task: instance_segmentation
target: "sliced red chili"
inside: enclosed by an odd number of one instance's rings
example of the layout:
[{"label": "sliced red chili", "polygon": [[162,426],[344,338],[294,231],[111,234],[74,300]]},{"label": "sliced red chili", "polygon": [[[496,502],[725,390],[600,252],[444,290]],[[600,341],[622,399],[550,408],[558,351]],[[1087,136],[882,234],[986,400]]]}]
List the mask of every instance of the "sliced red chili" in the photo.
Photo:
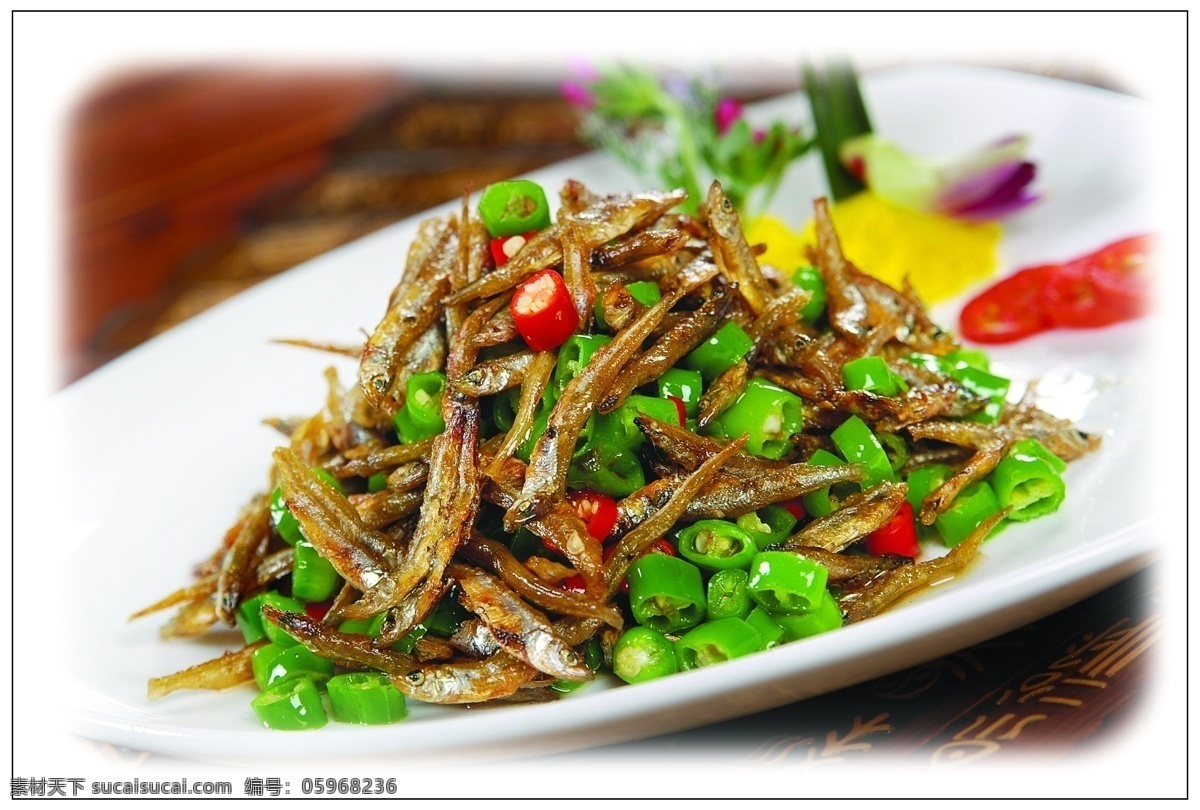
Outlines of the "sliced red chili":
[{"label": "sliced red chili", "polygon": [[1041,303],[1047,314],[1057,325],[1076,328],[1092,328],[1105,326],[1135,318],[1146,312],[1149,296],[1149,278],[1147,268],[1151,255],[1152,239],[1148,236],[1139,236],[1119,241],[1065,265],[1047,283],[1042,293]]},{"label": "sliced red chili", "polygon": [[546,269],[531,276],[517,287],[510,302],[510,308],[515,326],[529,347],[535,351],[544,351],[557,347],[573,334],[580,321],[569,292],[562,277],[552,269]]},{"label": "sliced red chili", "polygon": [[322,602],[310,602],[305,605],[305,612],[308,617],[316,621],[321,621],[332,607],[333,599]]},{"label": "sliced red chili", "polygon": [[804,519],[806,514],[801,497],[781,502],[778,505],[789,512],[798,521]]},{"label": "sliced red chili", "polygon": [[682,399],[674,396],[667,396],[667,398],[675,404],[678,416],[679,424],[682,428],[686,426],[687,417],[685,404]]},{"label": "sliced red chili", "polygon": [[616,500],[606,495],[589,490],[571,491],[567,497],[577,515],[585,524],[589,535],[598,540],[604,540],[616,524],[618,517],[618,506]]},{"label": "sliced red chili", "polygon": [[534,231],[525,234],[497,237],[490,240],[489,245],[490,251],[495,264],[498,267],[503,265],[519,251],[529,239],[538,233]]},{"label": "sliced red chili", "polygon": [[960,331],[967,339],[981,343],[1005,343],[1019,340],[1054,326],[1041,307],[1040,295],[1048,279],[1060,268],[1056,265],[1042,265],[1022,270],[994,285],[976,296],[965,305],[960,315]]},{"label": "sliced red chili", "polygon": [[870,555],[895,555],[914,558],[919,554],[915,521],[913,508],[908,502],[904,502],[901,507],[888,523],[866,537],[866,548]]}]

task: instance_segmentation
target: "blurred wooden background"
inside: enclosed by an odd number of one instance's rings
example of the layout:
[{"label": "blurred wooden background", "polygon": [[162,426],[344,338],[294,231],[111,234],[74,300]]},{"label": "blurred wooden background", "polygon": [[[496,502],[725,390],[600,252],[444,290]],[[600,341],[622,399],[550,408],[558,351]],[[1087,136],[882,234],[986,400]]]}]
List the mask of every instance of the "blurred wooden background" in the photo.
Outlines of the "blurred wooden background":
[{"label": "blurred wooden background", "polygon": [[66,378],[74,379],[184,319],[261,280],[359,236],[460,195],[467,185],[478,187],[582,152],[574,137],[574,116],[553,87],[516,88],[503,92],[433,84],[417,85],[390,71],[286,73],[232,69],[186,69],[175,72],[125,77],[100,88],[80,105],[69,132],[68,251]]}]

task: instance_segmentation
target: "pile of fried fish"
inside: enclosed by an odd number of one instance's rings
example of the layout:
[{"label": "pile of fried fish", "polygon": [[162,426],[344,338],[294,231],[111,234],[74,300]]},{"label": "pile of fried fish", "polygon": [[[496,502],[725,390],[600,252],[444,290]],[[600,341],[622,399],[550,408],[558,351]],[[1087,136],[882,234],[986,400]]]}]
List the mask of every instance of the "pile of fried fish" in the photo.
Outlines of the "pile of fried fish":
[{"label": "pile of fried fish", "polygon": [[[826,326],[817,327],[797,317],[809,296],[778,269],[760,263],[719,183],[714,183],[698,218],[672,212],[685,196],[680,191],[599,196],[573,180],[563,188],[556,220],[497,268],[485,228],[469,210],[422,222],[383,318],[361,348],[290,341],[353,356],[359,360],[357,384],[345,388],[330,368],[328,398],[321,412],[303,420],[270,420],[289,440],[275,452],[271,476],[307,541],[332,564],[345,583],[323,616],[264,608],[263,615],[310,649],[346,668],[381,671],[411,699],[438,704],[554,699],[551,682],[594,678],[581,647],[596,638],[608,652],[627,621],[619,590],[629,565],[680,522],[740,516],[765,506],[865,477],[862,465],[812,466],[804,462],[849,415],[858,415],[876,432],[901,436],[908,445],[908,468],[940,461],[956,472],[921,503],[919,521],[930,525],[964,488],[986,476],[1014,442],[1033,436],[1066,461],[1093,449],[1098,441],[1037,408],[1030,394],[1006,406],[995,425],[961,420],[986,404],[954,379],[899,359],[915,352],[942,356],[960,348],[953,336],[935,325],[910,289],[897,290],[859,270],[843,256],[824,199],[814,202],[818,242],[811,258],[827,286]],[[740,395],[751,376],[763,377],[804,399],[804,428],[780,461],[748,454],[739,440],[725,441],[641,416],[653,479],[618,504],[618,519],[608,538],[592,538],[566,498],[568,467],[589,416],[615,408],[706,340],[727,320],[736,321],[755,342],[749,354],[707,386],[697,422],[699,431]],[[885,481],[870,488],[844,487],[833,514],[803,522],[781,545],[825,565],[847,623],[870,618],[915,591],[960,573],[1001,514],[947,554],[923,561],[866,555],[858,541],[887,523],[906,500],[905,483]],[[178,608],[161,633],[166,638],[193,637],[234,621],[241,602],[287,581],[294,551],[275,532],[266,493],[255,496],[189,585],[135,615]],[[556,352],[532,352],[521,342],[508,305],[514,289],[527,277],[546,268],[559,268],[579,315],[578,333],[589,332],[597,300],[613,337],[561,392],[525,464],[515,456],[531,432],[554,369]],[[446,430],[430,439],[399,445],[392,425],[412,374],[437,370],[449,379],[441,407]],[[152,698],[185,688],[224,688],[252,680],[250,657],[260,642],[149,683]],[[844,388],[842,370],[847,361],[881,354],[908,386],[895,398]],[[405,654],[392,647],[448,597],[471,613],[450,638],[423,637]],[[522,525],[559,553],[518,559],[485,513],[490,510],[509,533]],[[484,438],[488,399],[515,387],[521,392],[512,428]],[[342,621],[385,615],[379,638],[337,630]],[[623,285],[644,280],[657,281],[663,298],[651,307],[636,301]],[[365,479],[385,473],[387,488],[366,493]],[[329,485],[313,468],[337,477],[349,495]],[[583,590],[559,587],[570,577],[582,577]]]}]

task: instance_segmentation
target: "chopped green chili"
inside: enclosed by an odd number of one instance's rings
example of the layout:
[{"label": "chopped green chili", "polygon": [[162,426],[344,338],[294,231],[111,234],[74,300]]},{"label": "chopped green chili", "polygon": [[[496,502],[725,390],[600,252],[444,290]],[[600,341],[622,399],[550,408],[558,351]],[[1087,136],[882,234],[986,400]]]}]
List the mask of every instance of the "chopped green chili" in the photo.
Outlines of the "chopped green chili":
[{"label": "chopped green chili", "polygon": [[674,643],[657,631],[645,626],[629,628],[618,640],[613,649],[613,673],[627,683],[639,683],[673,674],[678,670]]},{"label": "chopped green chili", "polygon": [[1041,442],[1034,438],[1027,438],[1012,445],[1007,454],[1010,457],[1025,459],[1030,458],[1041,459],[1056,473],[1061,475],[1067,468],[1067,463],[1046,448]]},{"label": "chopped green chili", "polygon": [[[944,464],[931,464],[916,468],[909,473],[906,480],[908,487],[906,498],[916,514],[920,513],[924,499],[932,492],[944,483],[953,473],[952,468]],[[938,531],[932,526],[927,526],[917,521],[916,525],[918,533],[922,538],[929,538]]]},{"label": "chopped green chili", "polygon": [[638,623],[663,633],[679,631],[698,624],[704,618],[706,605],[700,569],[688,561],[664,554],[652,553],[638,559],[629,567],[628,574],[630,609]]},{"label": "chopped green chili", "polygon": [[920,512],[924,498],[944,483],[953,473],[952,468],[944,464],[931,464],[917,468],[910,472],[907,478],[908,491],[906,497],[915,512]]},{"label": "chopped green chili", "polygon": [[743,619],[731,617],[703,623],[682,636],[676,644],[679,668],[684,671],[717,664],[756,652],[763,648],[763,641],[758,631]]},{"label": "chopped green chili", "polygon": [[346,490],[340,481],[328,471],[320,468],[312,468],[312,471],[327,484],[335,489],[344,496],[346,494]]},{"label": "chopped green chili", "polygon": [[960,348],[942,357],[942,362],[951,368],[971,367],[986,372],[990,371],[990,361],[985,352],[977,349]]},{"label": "chopped green chili", "polygon": [[565,341],[559,349],[553,377],[556,398],[571,380],[577,376],[588,363],[598,349],[611,342],[611,338],[603,335],[573,335]]},{"label": "chopped green chili", "polygon": [[281,487],[276,487],[272,493],[269,506],[269,511],[276,530],[282,540],[289,545],[295,545],[303,536],[300,530],[299,522],[286,506]]},{"label": "chopped green chili", "polygon": [[253,652],[251,662],[255,680],[260,689],[265,689],[272,684],[300,676],[307,676],[315,682],[322,682],[329,679],[335,671],[335,662],[317,655],[301,645],[287,646],[271,643],[257,649]]},{"label": "chopped green chili", "polygon": [[755,555],[750,566],[750,577],[747,588],[752,599],[771,614],[796,614],[811,610],[817,605],[826,586],[828,573],[824,566],[791,552],[781,551],[764,551]]},{"label": "chopped green chili", "polygon": [[492,403],[492,419],[495,426],[500,432],[507,432],[513,425],[519,403],[520,387],[507,389],[495,396]]},{"label": "chopped green chili", "polygon": [[446,385],[446,378],[443,373],[435,371],[411,375],[407,383],[405,405],[395,415],[393,420],[401,443],[411,443],[440,434],[446,429],[441,410],[442,399]]},{"label": "chopped green chili", "polygon": [[327,684],[333,718],[338,722],[368,725],[379,725],[392,723],[404,719],[407,715],[406,698],[391,682],[387,676],[377,672],[352,672],[331,677]]},{"label": "chopped green chili", "polygon": [[[824,517],[834,511],[830,496],[830,487],[802,495],[802,501],[806,514],[814,518]],[[815,466],[838,466],[844,464],[844,460],[830,452],[823,449],[817,449],[806,463]]]},{"label": "chopped green chili", "polygon": [[306,540],[302,540],[295,545],[292,578],[292,593],[294,597],[309,602],[321,602],[331,597],[340,586],[341,579],[333,565],[326,559]]},{"label": "chopped green chili", "polygon": [[450,638],[470,615],[460,604],[454,594],[446,594],[425,620],[415,626],[395,643],[391,648],[407,655],[412,653],[419,641],[427,635],[445,638]]},{"label": "chopped green chili", "polygon": [[256,642],[266,637],[261,609],[264,593],[260,593],[254,596],[244,600],[239,604],[235,619],[238,628],[242,631],[244,640],[248,644]]},{"label": "chopped green chili", "polygon": [[387,488],[387,475],[381,472],[371,475],[367,481],[367,486],[368,492],[373,493],[380,492]]},{"label": "chopped green chili", "polygon": [[794,285],[811,292],[812,296],[809,301],[800,311],[800,316],[810,323],[815,323],[825,311],[826,305],[826,286],[823,278],[818,270],[810,266],[804,266],[797,269],[793,275],[792,280]]},{"label": "chopped green chili", "polygon": [[703,391],[703,379],[700,372],[687,369],[671,368],[658,378],[657,385],[658,395],[663,398],[674,397],[684,402],[685,413],[689,419],[695,417],[699,411],[699,404]]},{"label": "chopped green chili", "polygon": [[584,662],[586,666],[594,672],[599,670],[604,663],[604,655],[603,648],[598,639],[594,637],[587,642],[584,648]]},{"label": "chopped green chili", "polygon": [[513,180],[491,184],[484,190],[479,203],[479,216],[492,238],[523,234],[544,229],[550,225],[550,210],[545,193],[539,185],[529,180]]},{"label": "chopped green chili", "polygon": [[710,424],[708,432],[717,437],[731,439],[747,435],[746,451],[752,454],[778,460],[792,448],[790,437],[803,429],[803,402],[798,396],[762,378],[755,377],[749,381],[745,390],[730,407],[723,412]]},{"label": "chopped green chili", "polygon": [[721,520],[701,520],[685,528],[679,534],[677,544],[679,554],[701,568],[712,571],[734,568],[746,568],[758,550],[753,539],[744,531],[733,523]]},{"label": "chopped green chili", "polygon": [[748,593],[747,587],[749,576],[746,571],[738,568],[732,568],[714,572],[707,585],[707,602],[706,613],[708,621],[731,617],[745,618],[753,606]]},{"label": "chopped green chili", "polygon": [[737,525],[751,537],[759,551],[764,550],[769,546],[780,542],[790,535],[798,521],[793,514],[779,505],[771,504],[756,511],[748,513],[737,518]]},{"label": "chopped green chili", "polygon": [[[283,595],[277,592],[271,591],[263,594],[261,598],[260,606],[270,606],[282,611],[300,613],[304,613],[304,605],[297,599]],[[260,621],[267,637],[271,642],[285,646],[291,646],[298,643],[295,639],[278,626],[262,617],[260,609]]]},{"label": "chopped green chili", "polygon": [[769,649],[783,643],[785,632],[776,619],[760,607],[755,606],[745,617],[745,621],[759,633],[763,649]]},{"label": "chopped green chili", "polygon": [[673,425],[678,423],[678,413],[676,405],[668,399],[634,394],[609,414],[595,414],[590,418],[586,428],[589,443],[607,443],[624,450],[634,450],[642,446],[646,440],[644,435],[635,423],[636,416],[643,415]]},{"label": "chopped green chili", "polygon": [[515,452],[515,456],[528,464],[533,449],[537,441],[547,428],[551,407],[544,398],[534,417],[534,422],[529,434],[525,441]]},{"label": "chopped green chili", "polygon": [[1007,520],[1026,521],[1049,514],[1057,510],[1065,499],[1066,489],[1064,481],[1043,458],[1027,454],[1009,454],[999,462],[989,478],[1000,507],[1009,509]]},{"label": "chopped green chili", "polygon": [[549,684],[548,688],[552,691],[561,694],[568,694],[581,688],[587,684],[581,681],[575,681],[564,679],[559,679]]},{"label": "chopped green chili", "polygon": [[312,679],[307,677],[299,677],[271,685],[252,700],[251,705],[264,727],[279,730],[305,730],[323,727],[327,722],[327,716],[318,691]]},{"label": "chopped green chili", "polygon": [[794,615],[773,615],[773,619],[782,629],[785,641],[789,642],[842,627],[843,621],[842,612],[835,599],[826,591],[821,597],[815,608],[805,613]]},{"label": "chopped green chili", "polygon": [[991,486],[985,481],[980,481],[966,488],[955,498],[950,507],[937,517],[935,525],[946,546],[953,547],[965,540],[982,522],[1000,511],[1001,506]]},{"label": "chopped green chili", "polygon": [[422,624],[426,627],[429,633],[435,636],[446,638],[450,638],[471,615],[459,602],[452,593],[441,599],[438,604]]},{"label": "chopped green chili", "polygon": [[726,321],[709,339],[681,359],[680,365],[685,368],[699,371],[706,380],[713,379],[745,357],[754,348],[754,342],[735,321]]},{"label": "chopped green chili", "polygon": [[373,638],[378,638],[381,632],[384,621],[386,617],[384,612],[366,619],[350,620],[342,621],[339,626],[339,632],[346,633],[350,633],[369,636]]},{"label": "chopped green chili", "polygon": [[588,489],[613,497],[625,497],[640,489],[646,483],[644,470],[635,452],[609,443],[592,441],[574,456],[568,472],[568,486],[578,489]]},{"label": "chopped green chili", "polygon": [[848,390],[861,390],[892,398],[909,387],[904,380],[889,368],[885,359],[880,356],[867,356],[846,363],[843,367],[843,378],[845,386]]},{"label": "chopped green chili", "polygon": [[[637,281],[625,284],[625,288],[634,299],[645,306],[650,307],[662,299],[661,289],[655,281],[646,281]],[[603,301],[598,297],[594,309],[595,322],[598,328],[606,331],[610,328],[604,317],[603,310]]]},{"label": "chopped green chili", "polygon": [[949,371],[950,375],[959,381],[963,387],[976,396],[988,400],[987,406],[965,418],[971,421],[991,424],[997,422],[1005,404],[1007,395],[1011,384],[1010,380],[980,369],[965,365]]},{"label": "chopped green chili", "polygon": [[867,466],[867,476],[861,483],[862,489],[866,490],[885,480],[893,480],[895,476],[893,469],[879,440],[862,419],[857,416],[851,416],[832,432],[831,437],[846,461],[862,463]]},{"label": "chopped green chili", "polygon": [[877,438],[882,446],[893,471],[901,470],[907,462],[909,455],[907,443],[898,435],[891,433],[878,433]]}]

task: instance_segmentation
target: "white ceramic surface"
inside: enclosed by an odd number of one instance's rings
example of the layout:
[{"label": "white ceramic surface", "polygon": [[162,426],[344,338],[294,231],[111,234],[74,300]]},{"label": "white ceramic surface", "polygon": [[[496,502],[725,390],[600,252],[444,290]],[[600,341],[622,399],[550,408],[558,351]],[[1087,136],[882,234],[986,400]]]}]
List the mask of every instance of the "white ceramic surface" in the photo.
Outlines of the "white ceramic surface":
[{"label": "white ceramic surface", "polygon": [[[66,563],[76,607],[65,633],[71,674],[79,675],[71,727],[86,736],[142,750],[211,761],[338,758],[363,762],[397,756],[504,756],[582,747],[673,731],[778,706],[900,669],[996,635],[1071,604],[1143,566],[1154,553],[1147,502],[1133,485],[1149,406],[1134,394],[1147,373],[1140,362],[1149,338],[1148,324],[1128,324],[1093,332],[1053,333],[991,352],[996,370],[1019,380],[1039,378],[1048,409],[1104,436],[1102,451],[1071,465],[1067,505],[1051,517],[1009,528],[986,546],[983,559],[966,575],[869,622],[722,665],[634,687],[591,686],[557,703],[476,711],[414,705],[408,722],[376,729],[331,724],[315,734],[281,734],[259,728],[249,707],[251,687],[220,693],[178,693],[152,703],[145,698],[146,679],[192,665],[238,644],[233,634],[163,644],[156,635],[162,616],[127,624],[126,615],[190,579],[190,567],[209,553],[248,496],[264,487],[270,452],[279,438],[261,419],[310,413],[321,405],[327,355],[269,343],[272,337],[306,337],[350,342],[378,321],[417,223],[412,219],[350,244],[268,281],[158,337],[60,393],[50,405],[49,424],[62,425],[73,491],[56,518],[58,547],[75,549]],[[1146,110],[1141,102],[1098,90],[1007,72],[942,67],[904,69],[866,77],[865,93],[877,130],[921,153],[953,152],[1013,132],[1030,133],[1046,200],[1009,221],[1002,254],[1007,267],[1068,257],[1152,227],[1141,143]],[[552,190],[572,176],[603,192],[638,188],[641,184],[605,156],[591,155],[530,175]],[[793,169],[772,209],[797,224],[823,183],[814,157]],[[763,104],[754,114],[806,119],[806,102],[798,95]],[[955,305],[934,312],[944,324],[955,324]],[[351,380],[352,363],[332,361]]]}]

